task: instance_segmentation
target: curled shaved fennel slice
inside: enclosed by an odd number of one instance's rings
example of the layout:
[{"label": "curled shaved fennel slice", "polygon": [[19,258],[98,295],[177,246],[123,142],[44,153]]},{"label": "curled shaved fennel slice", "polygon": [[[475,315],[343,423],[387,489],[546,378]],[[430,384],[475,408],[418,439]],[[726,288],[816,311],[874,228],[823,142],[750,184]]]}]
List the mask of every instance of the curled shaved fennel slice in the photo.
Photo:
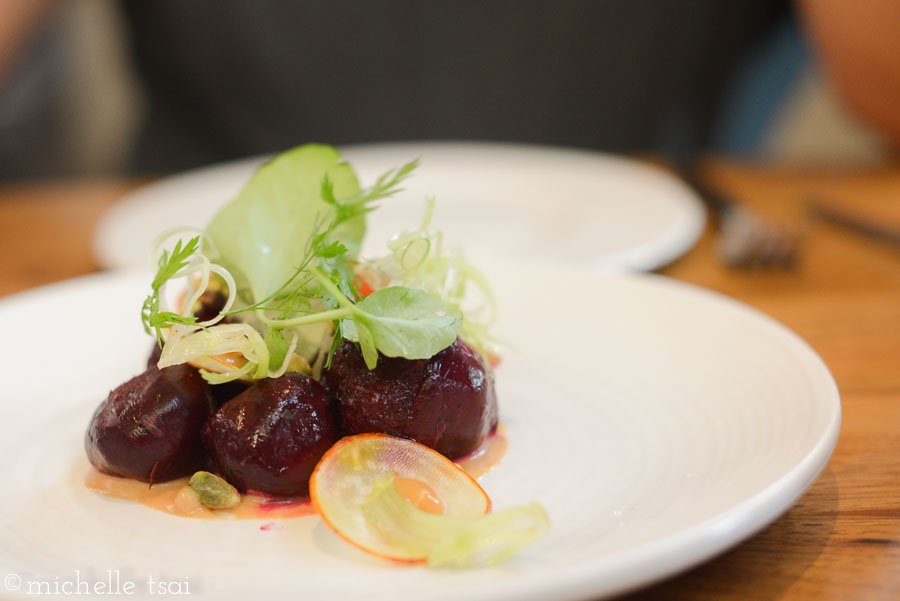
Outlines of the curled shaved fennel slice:
[{"label": "curled shaved fennel slice", "polygon": [[541,538],[549,528],[549,519],[546,512],[539,504],[521,505],[480,516],[460,517],[433,514],[416,507],[403,496],[395,485],[396,475],[392,472],[384,475],[374,484],[371,494],[361,507],[368,526],[391,546],[424,557],[429,567],[475,568],[499,565]]},{"label": "curled shaved fennel slice", "polygon": [[[160,368],[194,361],[210,357],[238,353],[248,361],[256,366],[244,373],[251,373],[259,379],[268,375],[269,351],[262,337],[257,330],[248,324],[218,324],[206,329],[200,329],[195,326],[173,325],[170,330],[158,364]],[[235,366],[236,370],[245,366]]]}]

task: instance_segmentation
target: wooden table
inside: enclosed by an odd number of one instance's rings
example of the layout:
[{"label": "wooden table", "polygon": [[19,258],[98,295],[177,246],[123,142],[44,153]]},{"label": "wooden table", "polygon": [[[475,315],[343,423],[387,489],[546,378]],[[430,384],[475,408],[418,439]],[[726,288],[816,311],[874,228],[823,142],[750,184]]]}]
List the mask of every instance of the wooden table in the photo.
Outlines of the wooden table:
[{"label": "wooden table", "polygon": [[[839,599],[874,601],[900,599],[900,251],[826,224],[809,223],[800,266],[789,272],[729,270],[715,258],[711,231],[683,258],[661,273],[722,292],[758,308],[791,327],[820,353],[836,378],[843,400],[843,425],[837,448],[826,471],[794,508],[756,536],[705,565],[627,598],[644,600],[671,599],[747,600],[792,599],[812,600]],[[0,295],[97,270],[90,247],[92,230],[102,212],[136,184],[125,182],[68,182],[34,186],[0,187]],[[707,173],[721,188],[767,215],[794,224],[801,222],[803,199],[816,192],[853,211],[900,227],[900,168],[866,173],[804,173],[712,163]]]}]

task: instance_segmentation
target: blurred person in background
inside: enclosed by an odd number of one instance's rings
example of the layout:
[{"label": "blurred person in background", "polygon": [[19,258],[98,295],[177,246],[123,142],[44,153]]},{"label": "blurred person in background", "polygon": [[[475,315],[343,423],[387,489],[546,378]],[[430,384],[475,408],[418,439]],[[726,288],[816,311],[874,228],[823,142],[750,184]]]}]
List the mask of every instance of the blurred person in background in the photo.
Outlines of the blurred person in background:
[{"label": "blurred person in background", "polygon": [[[709,144],[722,117],[725,94],[740,67],[791,11],[784,0],[731,1],[711,0],[612,2],[530,0],[427,2],[407,0],[309,2],[216,0],[130,0],[120,5],[131,57],[143,93],[145,113],[129,147],[127,165],[132,174],[169,172],[250,155],[275,152],[309,140],[338,144],[396,140],[473,139],[565,145],[619,152],[691,153]],[[833,70],[859,108],[888,131],[897,132],[900,65],[900,2],[869,0],[871,12],[833,0],[804,0],[802,6]],[[44,25],[59,4],[45,0],[5,0],[0,19],[4,41],[0,53],[0,177],[66,174],[66,157],[54,145],[53,119],[35,110],[52,92],[52,76],[43,87],[32,84],[33,103],[18,103],[22,114],[30,113],[32,127],[2,108],[9,95],[5,83],[32,73],[28,61],[39,63],[40,49],[53,44]],[[784,92],[784,82],[766,83],[764,92],[775,99]]]},{"label": "blurred person in background", "polygon": [[866,0],[859,2],[843,2],[839,0],[799,0],[799,4],[807,26],[828,70],[842,95],[855,111],[897,142],[900,138],[900,3],[895,0]]}]

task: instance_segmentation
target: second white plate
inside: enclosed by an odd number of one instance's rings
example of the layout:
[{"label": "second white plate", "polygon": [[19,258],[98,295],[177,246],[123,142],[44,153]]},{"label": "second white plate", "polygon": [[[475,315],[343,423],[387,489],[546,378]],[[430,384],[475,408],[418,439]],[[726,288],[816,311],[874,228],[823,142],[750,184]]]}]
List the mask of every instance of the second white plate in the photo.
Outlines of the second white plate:
[{"label": "second white plate", "polygon": [[[694,194],[682,183],[664,171],[641,163],[595,152],[533,146],[449,142],[445,143],[402,143],[342,147],[342,155],[355,167],[362,185],[370,185],[383,172],[419,157],[423,163],[399,194],[372,213],[364,252],[370,256],[385,254],[384,242],[400,229],[416,227],[420,221],[426,195],[437,197],[434,225],[442,229],[449,244],[462,246],[469,257],[506,256],[522,259],[558,259],[599,270],[636,271],[653,270],[679,257],[695,243],[705,223],[705,212]],[[239,191],[263,158],[255,158],[176,175],[140,189],[113,207],[101,221],[94,243],[99,264],[108,267],[143,265],[150,245],[156,234],[175,225],[205,227],[212,215]]]}]

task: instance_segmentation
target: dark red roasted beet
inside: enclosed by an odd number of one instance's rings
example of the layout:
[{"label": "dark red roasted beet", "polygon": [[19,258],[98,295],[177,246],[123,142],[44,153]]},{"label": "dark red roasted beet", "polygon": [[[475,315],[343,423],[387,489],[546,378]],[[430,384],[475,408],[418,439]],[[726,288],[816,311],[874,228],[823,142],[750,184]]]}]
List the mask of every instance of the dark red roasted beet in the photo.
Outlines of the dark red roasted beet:
[{"label": "dark red roasted beet", "polygon": [[213,402],[214,409],[217,409],[230,400],[234,398],[248,389],[249,384],[239,380],[209,386]]},{"label": "dark red roasted beet", "polygon": [[94,413],[85,437],[85,446],[89,461],[101,472],[151,482],[160,482],[187,475],[203,467],[206,455],[200,436],[203,425],[212,412],[207,385],[196,370],[185,364],[159,370],[154,367],[113,390]]},{"label": "dark red roasted beet", "polygon": [[203,430],[203,440],[222,476],[242,491],[252,490],[280,496],[299,496],[308,494],[308,480],[317,462],[339,437],[336,421],[328,404],[325,390],[319,383],[304,375],[291,373],[276,379],[263,380],[223,405],[209,420]]},{"label": "dark red roasted beet", "polygon": [[492,373],[477,354],[458,340],[429,360],[411,360],[380,356],[375,370],[368,370],[360,352],[354,344],[344,341],[335,354],[327,378],[329,390],[337,401],[342,426],[347,434],[378,432],[408,438],[424,444],[454,460],[476,449],[497,424],[497,406]]}]

